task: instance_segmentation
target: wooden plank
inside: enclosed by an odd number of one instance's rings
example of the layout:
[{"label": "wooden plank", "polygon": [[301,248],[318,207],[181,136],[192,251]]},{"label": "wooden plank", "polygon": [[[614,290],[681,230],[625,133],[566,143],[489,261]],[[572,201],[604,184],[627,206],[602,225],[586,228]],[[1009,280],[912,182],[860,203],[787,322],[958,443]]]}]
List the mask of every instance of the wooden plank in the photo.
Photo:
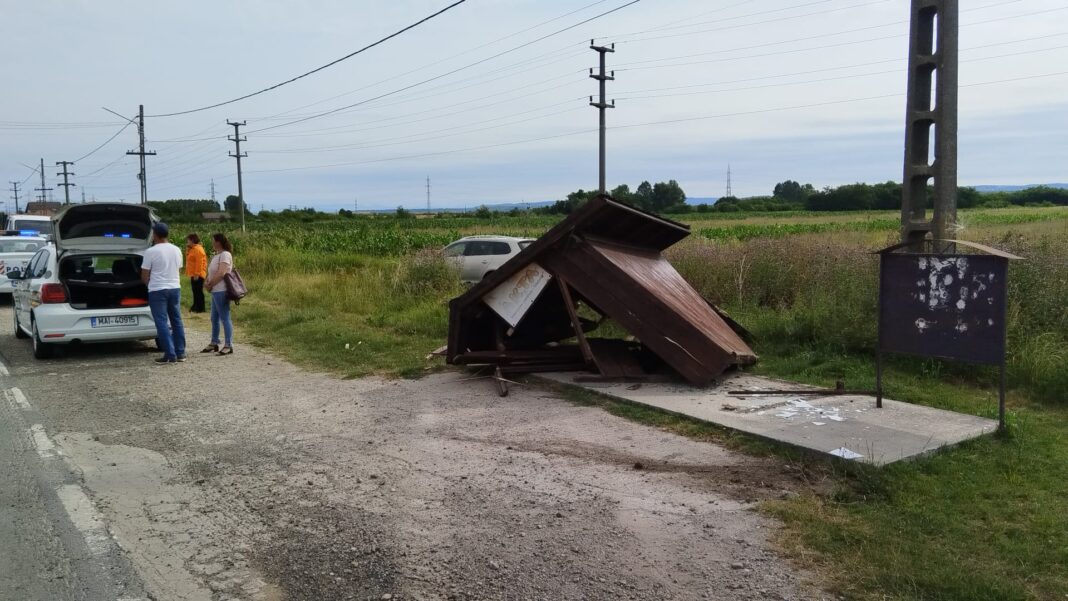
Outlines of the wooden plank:
[{"label": "wooden plank", "polygon": [[568,282],[562,277],[558,277],[557,280],[561,293],[581,351],[586,363],[595,367],[600,370],[583,331],[581,322],[578,317],[570,291]]}]

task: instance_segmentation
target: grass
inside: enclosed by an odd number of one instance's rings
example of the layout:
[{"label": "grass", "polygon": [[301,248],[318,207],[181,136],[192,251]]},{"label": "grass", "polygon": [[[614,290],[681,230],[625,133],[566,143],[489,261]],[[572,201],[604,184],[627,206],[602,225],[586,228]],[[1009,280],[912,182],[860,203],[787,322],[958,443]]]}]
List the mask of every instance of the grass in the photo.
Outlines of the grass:
[{"label": "grass", "polygon": [[[1007,209],[962,211],[963,238],[989,243],[1028,258],[1013,264],[1010,274],[1009,430],[918,461],[878,468],[824,464],[835,485],[833,494],[813,493],[766,503],[763,509],[783,520],[782,544],[800,561],[813,568],[830,588],[849,599],[950,601],[1068,599],[1068,293],[1068,209]],[[253,292],[234,312],[240,342],[249,341],[279,351],[302,365],[347,376],[374,374],[414,376],[427,370],[426,353],[443,344],[447,325],[446,302],[461,289],[433,250],[462,235],[474,232],[537,235],[556,222],[550,217],[483,219],[450,217],[413,220],[255,227],[247,236],[235,235],[238,266]],[[699,234],[671,249],[668,257],[701,293],[726,309],[752,331],[761,360],[756,372],[825,386],[843,378],[850,388],[872,388],[876,267],[870,251],[892,243],[897,225],[892,213],[682,216]],[[988,368],[895,356],[888,362],[885,383],[889,397],[989,417],[996,416],[995,373]],[[748,452],[794,458],[779,447],[686,418],[628,404],[568,393],[575,402],[594,403],[615,415]]]}]

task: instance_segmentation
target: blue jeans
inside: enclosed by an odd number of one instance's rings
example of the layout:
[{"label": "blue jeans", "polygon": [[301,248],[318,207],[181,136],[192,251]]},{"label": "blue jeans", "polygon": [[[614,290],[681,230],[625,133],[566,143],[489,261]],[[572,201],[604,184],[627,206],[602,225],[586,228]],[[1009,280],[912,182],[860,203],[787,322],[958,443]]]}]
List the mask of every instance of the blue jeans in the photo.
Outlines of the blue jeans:
[{"label": "blue jeans", "polygon": [[176,288],[148,292],[149,304],[156,328],[159,346],[167,360],[185,356],[186,348],[185,333],[180,311],[180,289]]},{"label": "blue jeans", "polygon": [[220,345],[220,321],[225,335],[225,346],[232,346],[233,330],[230,309],[230,302],[225,291],[219,292],[212,292],[211,318],[212,330],[211,344]]}]

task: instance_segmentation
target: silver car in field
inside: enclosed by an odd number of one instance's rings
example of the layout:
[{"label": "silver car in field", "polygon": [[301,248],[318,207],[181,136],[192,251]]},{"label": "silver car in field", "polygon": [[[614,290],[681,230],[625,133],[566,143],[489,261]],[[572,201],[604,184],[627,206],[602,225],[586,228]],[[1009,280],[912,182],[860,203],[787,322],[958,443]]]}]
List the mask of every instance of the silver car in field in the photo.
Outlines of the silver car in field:
[{"label": "silver car in field", "polygon": [[480,235],[466,237],[449,244],[444,250],[445,259],[459,271],[461,281],[470,284],[479,282],[488,274],[494,271],[533,242],[533,239],[504,236],[491,236]]},{"label": "silver car in field", "polygon": [[151,340],[157,336],[148,303],[147,287],[140,279],[141,253],[149,247],[154,218],[149,208],[139,205],[101,203],[70,206],[53,217],[54,244],[43,247],[32,257],[24,270],[8,271],[7,277],[14,283],[13,306],[15,335],[20,338],[31,338],[35,358],[51,357],[58,345],[129,340]]}]

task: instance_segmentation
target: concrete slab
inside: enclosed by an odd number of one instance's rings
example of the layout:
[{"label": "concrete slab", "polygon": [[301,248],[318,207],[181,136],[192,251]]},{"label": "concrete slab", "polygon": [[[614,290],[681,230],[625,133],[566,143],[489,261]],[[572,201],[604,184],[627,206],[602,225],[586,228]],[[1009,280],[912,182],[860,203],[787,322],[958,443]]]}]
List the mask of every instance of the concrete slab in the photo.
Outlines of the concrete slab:
[{"label": "concrete slab", "polygon": [[704,389],[673,383],[575,383],[576,373],[541,374],[545,378],[555,382],[578,386],[625,401],[653,407],[810,450],[877,465],[883,465],[924,455],[940,448],[994,432],[999,424],[994,420],[885,399],[882,410],[875,408],[875,397],[860,395],[825,396],[817,395],[729,395],[730,391],[744,390],[759,391],[814,389],[800,384],[741,373],[726,375],[711,387]]}]

